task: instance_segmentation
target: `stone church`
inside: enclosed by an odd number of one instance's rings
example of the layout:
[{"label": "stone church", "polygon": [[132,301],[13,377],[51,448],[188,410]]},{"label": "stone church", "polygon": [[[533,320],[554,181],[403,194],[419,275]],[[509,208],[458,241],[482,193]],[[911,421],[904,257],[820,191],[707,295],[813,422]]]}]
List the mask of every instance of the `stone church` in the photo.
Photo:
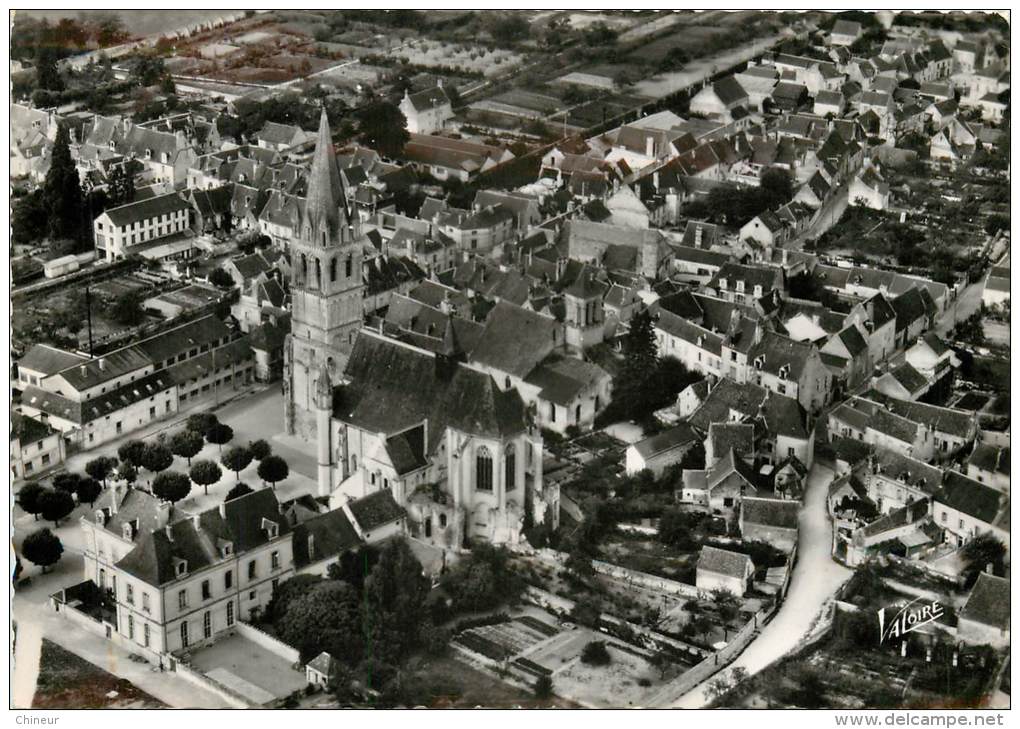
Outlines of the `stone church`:
[{"label": "stone church", "polygon": [[516,543],[527,523],[559,525],[559,488],[542,482],[543,441],[530,412],[514,388],[502,392],[490,375],[464,363],[455,342],[437,354],[362,328],[362,264],[368,239],[363,238],[358,220],[348,209],[327,120],[323,112],[309,178],[305,208],[293,227],[300,233],[290,243],[291,266],[292,330],[285,345],[285,431],[317,444],[319,497],[328,497],[331,508],[384,489],[408,512],[408,529],[413,537],[445,549],[460,549],[475,538],[496,543]]}]

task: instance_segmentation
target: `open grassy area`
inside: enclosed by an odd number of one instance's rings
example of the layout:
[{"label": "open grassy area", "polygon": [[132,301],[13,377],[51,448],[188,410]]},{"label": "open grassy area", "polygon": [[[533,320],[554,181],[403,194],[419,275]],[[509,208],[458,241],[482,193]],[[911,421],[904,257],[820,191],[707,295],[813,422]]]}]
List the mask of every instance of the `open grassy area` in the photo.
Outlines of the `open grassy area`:
[{"label": "open grassy area", "polygon": [[163,703],[138,688],[128,681],[117,677],[44,638],[42,646],[37,686],[32,706],[37,709],[151,709],[168,708]]},{"label": "open grassy area", "polygon": [[420,690],[421,704],[433,708],[472,708],[479,707],[503,709],[516,708],[569,708],[573,703],[555,697],[544,700],[536,699],[532,693],[503,682],[450,656],[426,659],[415,668],[416,691]]}]

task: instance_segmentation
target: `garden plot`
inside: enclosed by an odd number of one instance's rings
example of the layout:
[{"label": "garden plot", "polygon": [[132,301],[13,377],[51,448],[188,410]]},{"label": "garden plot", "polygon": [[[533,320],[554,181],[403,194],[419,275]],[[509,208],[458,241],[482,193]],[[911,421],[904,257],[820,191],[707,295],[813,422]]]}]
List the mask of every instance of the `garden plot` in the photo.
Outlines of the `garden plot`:
[{"label": "garden plot", "polygon": [[523,63],[524,57],[504,49],[489,49],[479,46],[469,46],[433,41],[422,40],[411,42],[390,54],[409,64],[426,67],[443,67],[460,69],[468,73],[489,76],[497,75]]},{"label": "garden plot", "polygon": [[661,686],[660,674],[647,659],[628,651],[623,650],[615,644],[609,642],[606,647],[612,659],[609,665],[603,666],[587,665],[577,658],[568,666],[554,675],[554,683],[557,693],[587,705],[603,708],[636,707],[645,705],[645,701],[657,690],[656,685]]},{"label": "garden plot", "polygon": [[510,658],[546,640],[550,637],[537,626],[530,622],[533,618],[528,621],[520,620],[469,629],[456,636],[455,641],[473,651],[493,660],[500,661]]}]

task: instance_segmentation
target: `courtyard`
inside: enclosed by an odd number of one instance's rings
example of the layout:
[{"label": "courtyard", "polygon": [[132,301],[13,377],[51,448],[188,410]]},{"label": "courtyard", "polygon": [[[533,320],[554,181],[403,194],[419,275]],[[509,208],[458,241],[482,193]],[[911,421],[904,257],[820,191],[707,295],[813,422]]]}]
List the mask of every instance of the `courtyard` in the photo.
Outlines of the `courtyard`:
[{"label": "courtyard", "polygon": [[287,697],[297,691],[304,689],[307,683],[304,672],[293,668],[291,663],[276,653],[239,634],[233,634],[191,654],[188,663],[194,669],[200,671],[219,683],[240,694],[258,707]]}]

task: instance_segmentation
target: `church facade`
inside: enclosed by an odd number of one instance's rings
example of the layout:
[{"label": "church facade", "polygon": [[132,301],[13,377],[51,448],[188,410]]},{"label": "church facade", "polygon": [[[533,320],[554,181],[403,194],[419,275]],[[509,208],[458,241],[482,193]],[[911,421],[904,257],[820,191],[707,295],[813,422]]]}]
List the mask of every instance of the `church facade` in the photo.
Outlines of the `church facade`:
[{"label": "church facade", "polygon": [[459,550],[474,540],[515,544],[528,524],[559,525],[559,486],[545,486],[542,477],[542,438],[517,390],[501,391],[490,375],[461,361],[453,346],[447,354],[427,351],[362,328],[364,291],[362,264],[365,242],[357,215],[350,215],[324,112],[309,178],[305,207],[294,215],[295,237],[289,242],[291,259],[292,331],[285,344],[284,387],[286,432],[317,445],[319,497],[328,497],[331,509],[341,508],[345,502],[386,489],[407,512],[410,535],[439,548]]}]

